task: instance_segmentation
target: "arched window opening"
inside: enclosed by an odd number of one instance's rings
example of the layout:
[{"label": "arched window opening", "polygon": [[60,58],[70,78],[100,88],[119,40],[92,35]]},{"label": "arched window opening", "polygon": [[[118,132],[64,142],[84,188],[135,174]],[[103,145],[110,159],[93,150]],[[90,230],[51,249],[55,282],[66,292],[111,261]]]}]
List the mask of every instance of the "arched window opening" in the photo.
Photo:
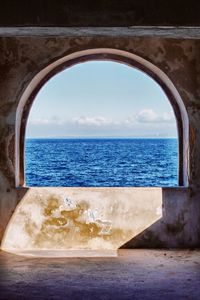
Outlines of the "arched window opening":
[{"label": "arched window opening", "polygon": [[176,122],[172,108],[165,94],[158,84],[146,74],[135,68],[114,62],[102,61],[94,61],[78,64],[65,70],[51,78],[41,89],[35,99],[29,115],[26,133],[26,167],[25,172],[27,186],[114,186],[176,186],[178,182],[178,148]]},{"label": "arched window opening", "polygon": [[[175,87],[168,77],[159,69],[147,61],[133,54],[124,51],[111,49],[93,49],[73,53],[56,61],[45,68],[35,76],[21,97],[16,116],[16,186],[25,186],[25,177],[27,186],[150,186],[165,186],[188,185],[188,117],[183,103]],[[26,173],[25,168],[24,149],[26,158]],[[25,136],[27,139],[25,148]]]}]

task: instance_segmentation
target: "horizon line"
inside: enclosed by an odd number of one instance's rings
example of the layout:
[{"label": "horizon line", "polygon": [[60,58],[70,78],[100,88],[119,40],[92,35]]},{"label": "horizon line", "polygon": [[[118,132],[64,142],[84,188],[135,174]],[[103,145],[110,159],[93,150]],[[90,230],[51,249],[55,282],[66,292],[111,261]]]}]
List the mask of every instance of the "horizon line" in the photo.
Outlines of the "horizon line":
[{"label": "horizon line", "polygon": [[24,139],[178,139],[178,137],[174,136],[139,136],[63,136],[65,137],[60,136],[56,137],[56,136],[51,137],[44,136],[46,137],[27,137]]}]

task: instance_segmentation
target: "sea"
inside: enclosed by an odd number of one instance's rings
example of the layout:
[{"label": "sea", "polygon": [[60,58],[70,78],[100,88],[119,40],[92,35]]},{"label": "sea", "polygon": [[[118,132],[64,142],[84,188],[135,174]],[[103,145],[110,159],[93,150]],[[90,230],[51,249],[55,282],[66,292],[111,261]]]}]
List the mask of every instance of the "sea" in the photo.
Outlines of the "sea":
[{"label": "sea", "polygon": [[178,186],[178,141],[174,138],[84,138],[62,139],[26,139],[25,156],[26,186],[59,187],[150,187],[154,186],[159,187]]}]

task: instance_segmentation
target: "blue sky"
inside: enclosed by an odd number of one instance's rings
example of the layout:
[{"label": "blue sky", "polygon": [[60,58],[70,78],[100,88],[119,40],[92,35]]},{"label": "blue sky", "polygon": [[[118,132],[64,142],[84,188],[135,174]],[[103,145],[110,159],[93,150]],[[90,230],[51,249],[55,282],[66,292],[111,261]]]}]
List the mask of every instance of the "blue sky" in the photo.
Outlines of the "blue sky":
[{"label": "blue sky", "polygon": [[89,62],[76,65],[58,74],[48,81],[38,94],[31,109],[28,121],[26,135],[28,137],[125,137],[177,137],[177,132],[175,118],[170,104],[166,96],[157,83],[152,80],[149,76],[138,70],[122,64],[113,62],[99,62]]}]

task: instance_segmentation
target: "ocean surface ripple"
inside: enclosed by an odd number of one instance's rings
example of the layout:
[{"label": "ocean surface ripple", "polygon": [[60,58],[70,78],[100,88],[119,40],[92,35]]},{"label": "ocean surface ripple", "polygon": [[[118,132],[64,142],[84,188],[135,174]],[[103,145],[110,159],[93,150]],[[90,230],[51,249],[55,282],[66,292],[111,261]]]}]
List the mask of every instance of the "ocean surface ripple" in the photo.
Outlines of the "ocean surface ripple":
[{"label": "ocean surface ripple", "polygon": [[26,186],[59,186],[63,187],[67,186],[71,187],[75,186],[84,187],[129,187],[133,186],[137,187],[148,186],[177,186],[178,182],[178,146],[177,139],[109,139],[26,139]]}]

